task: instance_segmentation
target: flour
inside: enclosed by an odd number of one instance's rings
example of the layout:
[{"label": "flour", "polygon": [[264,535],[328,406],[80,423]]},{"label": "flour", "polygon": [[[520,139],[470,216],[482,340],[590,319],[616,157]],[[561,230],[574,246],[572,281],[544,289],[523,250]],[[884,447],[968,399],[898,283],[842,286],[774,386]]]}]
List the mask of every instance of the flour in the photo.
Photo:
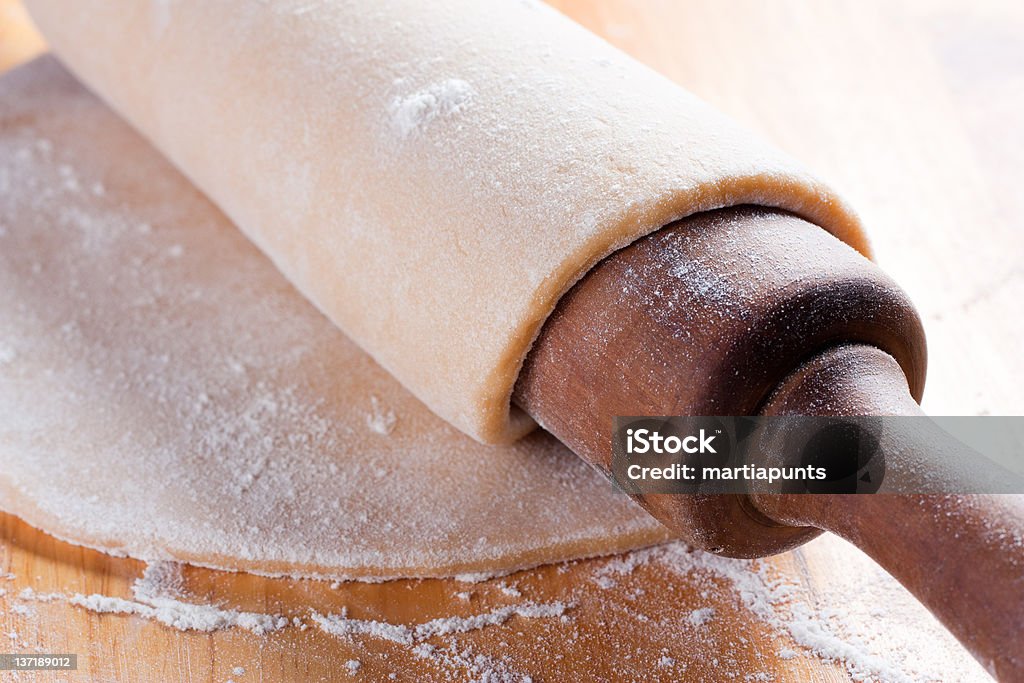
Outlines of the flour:
[{"label": "flour", "polygon": [[500,572],[474,572],[460,573],[453,576],[454,580],[463,583],[481,583],[511,573],[506,571],[504,572],[498,571]]},{"label": "flour", "polygon": [[562,616],[571,606],[561,602],[553,602],[546,604],[539,604],[527,603],[520,605],[501,607],[488,613],[467,617],[452,617],[436,619],[415,627],[414,633],[417,640],[422,640],[436,636],[467,632],[505,623],[511,616],[518,616],[524,618],[548,618]]},{"label": "flour", "polygon": [[404,139],[422,131],[435,119],[449,117],[459,113],[471,104],[475,91],[469,83],[463,80],[453,78],[435,83],[408,95],[395,97],[389,105],[388,112],[393,126],[400,138]]},{"label": "flour", "polygon": [[371,400],[371,409],[367,416],[367,424],[371,431],[382,436],[387,436],[393,431],[397,422],[397,417],[393,410],[384,405],[378,397],[372,395]]},{"label": "flour", "polygon": [[57,601],[64,597],[58,593],[37,593],[34,589],[26,587],[17,595],[18,599],[24,601],[30,601],[46,603]]},{"label": "flour", "polygon": [[872,653],[857,635],[844,637],[834,632],[833,628],[821,613],[803,604],[798,603],[790,606],[790,619],[785,625],[795,641],[823,659],[839,661],[843,663],[854,680],[863,681],[878,678],[896,683],[909,682],[915,680],[886,658]]},{"label": "flour", "polygon": [[[550,620],[534,628],[558,646],[542,654],[557,661],[576,652],[579,625],[597,617],[609,631],[637,634],[635,644],[627,639],[608,644],[607,657],[625,667],[623,677],[643,678],[640,672],[662,670],[676,678],[699,677],[688,664],[705,655],[723,680],[759,682],[778,680],[770,673],[749,670],[750,662],[732,657],[733,647],[747,642],[742,632],[720,639],[731,631],[719,622],[731,620],[728,595],[754,620],[748,624],[756,632],[761,621],[781,640],[775,654],[780,663],[812,656],[842,665],[853,680],[895,683],[949,680],[976,681],[984,678],[944,632],[920,614],[924,610],[888,577],[838,539],[827,539],[831,545],[817,553],[813,567],[832,555],[848,575],[835,574],[836,594],[855,598],[817,603],[818,598],[787,575],[778,575],[770,562],[722,559],[675,543],[590,562],[578,581],[558,589],[558,599],[479,609],[476,614],[444,616],[417,623],[404,624],[348,617],[346,609],[337,614],[311,613],[310,622],[324,633],[345,639],[360,652],[353,676],[388,665],[387,649],[381,659],[368,661],[388,645],[430,662],[460,679],[523,681],[529,676],[516,668],[523,653],[506,655],[505,648],[520,643],[522,628],[508,622],[516,617]],[[101,613],[133,614],[190,631],[247,626],[229,609],[189,604],[181,565],[173,562],[152,562],[132,587],[133,600],[99,596],[71,595],[70,603]],[[691,592],[664,616],[648,609],[644,590],[649,580],[671,583],[676,576]],[[508,580],[481,586],[476,604],[503,600]],[[20,600],[52,601],[67,599],[64,594],[25,590],[18,594]],[[467,635],[504,624],[510,624],[496,647],[493,638],[478,640]],[[668,648],[649,653],[647,644],[685,642],[685,661]],[[303,628],[307,625],[300,617],[282,618],[273,626]],[[611,594],[596,578],[613,579],[616,590]],[[700,606],[700,599],[714,599],[717,607]],[[449,599],[467,605],[453,588]],[[235,679],[241,676],[240,667],[231,671]]]},{"label": "flour", "polygon": [[404,645],[412,645],[414,641],[414,630],[406,626],[371,620],[364,620],[348,618],[345,611],[337,615],[323,615],[314,611],[310,614],[315,624],[322,630],[332,635],[344,637],[349,637],[355,635],[364,635],[393,642]]},{"label": "flour", "polygon": [[[695,575],[705,574],[728,580],[743,606],[774,630],[788,634],[805,653],[842,664],[853,680],[895,683],[941,680],[979,680],[984,677],[977,665],[964,654],[949,635],[905,590],[868,558],[837,538],[815,540],[812,544],[841,546],[816,555],[820,558],[838,557],[832,577],[833,594],[857,597],[838,604],[815,605],[793,580],[774,574],[769,563],[763,561],[735,560],[692,550],[678,543],[633,552],[600,564],[592,573],[593,582],[607,588],[607,581],[622,580],[639,567],[650,564],[683,576],[691,583]],[[681,621],[699,631],[707,630],[715,614],[714,608],[698,608],[687,613]],[[800,657],[798,651],[784,646],[776,652],[781,661]],[[810,551],[802,548],[796,554]]]},{"label": "flour", "polygon": [[695,627],[701,627],[705,625],[713,619],[715,615],[715,611],[714,608],[702,608],[694,610],[688,615],[687,620],[688,623]]},{"label": "flour", "polygon": [[522,597],[522,593],[518,589],[513,586],[511,586],[504,582],[498,584],[499,589],[504,595],[517,598]]},{"label": "flour", "polygon": [[603,589],[613,589],[617,584],[614,577],[631,574],[634,569],[650,561],[654,554],[661,551],[654,549],[647,549],[624,554],[604,562],[594,573],[591,580]]},{"label": "flour", "polygon": [[179,563],[167,561],[150,562],[144,570],[143,575],[133,583],[132,590],[136,601],[147,602],[156,599],[172,597],[182,595],[183,585],[182,567]]},{"label": "flour", "polygon": [[453,642],[444,648],[422,643],[413,648],[413,653],[420,658],[461,673],[463,678],[484,683],[531,683],[531,677],[518,671],[508,662],[494,657],[476,653],[469,647],[460,647]]},{"label": "flour", "polygon": [[261,636],[288,626],[288,619],[269,615],[220,609],[212,606],[193,604],[165,598],[152,600],[149,604],[95,594],[90,595],[74,594],[67,600],[72,604],[97,613],[131,614],[154,620],[178,630],[210,632],[239,627]]},{"label": "flour", "polygon": [[[211,632],[232,628],[242,628],[260,636],[289,626],[289,620],[284,617],[219,608],[214,606],[190,603],[170,596],[182,594],[182,582],[179,564],[168,562],[160,562],[149,565],[142,576],[133,585],[134,600],[96,594],[86,595],[79,593],[68,595],[60,593],[38,593],[30,588],[23,589],[17,596],[19,600],[45,603],[63,601],[100,614],[127,614],[153,620],[179,630]],[[31,616],[33,612],[23,605],[14,605],[11,610],[24,616]]]},{"label": "flour", "polygon": [[546,618],[562,616],[570,606],[560,601],[546,604],[527,603],[498,608],[490,612],[468,617],[448,617],[436,619],[413,626],[398,625],[384,622],[349,618],[344,611],[337,615],[322,615],[313,611],[312,619],[322,630],[333,635],[345,637],[364,635],[410,646],[416,642],[440,636],[464,633],[502,624],[514,616],[525,618]]}]

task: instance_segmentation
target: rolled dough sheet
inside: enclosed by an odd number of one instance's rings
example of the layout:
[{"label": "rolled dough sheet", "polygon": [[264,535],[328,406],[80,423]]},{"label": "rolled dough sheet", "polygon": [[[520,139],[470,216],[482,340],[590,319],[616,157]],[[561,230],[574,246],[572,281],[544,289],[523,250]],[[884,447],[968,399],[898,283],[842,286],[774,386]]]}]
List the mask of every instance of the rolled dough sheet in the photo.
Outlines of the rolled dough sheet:
[{"label": "rolled dough sheet", "polygon": [[[481,446],[431,413],[307,302],[225,217],[143,140],[48,56],[0,79],[0,507],[59,537],[106,551],[145,559],[170,558],[221,568],[298,575],[375,578],[505,570],[571,557],[613,552],[664,540],[667,532],[553,439],[539,431],[509,447]],[[359,305],[373,309],[377,300],[367,297]]]},{"label": "rolled dough sheet", "polygon": [[432,410],[460,429],[485,442],[507,441],[528,431],[533,422],[510,406],[510,393],[529,346],[560,295],[593,264],[620,246],[695,211],[745,203],[787,208],[866,252],[858,221],[839,199],[784,155],[740,129],[703,103],[540,2],[459,0],[209,0],[201,2],[28,0],[35,21],[64,62],[150,140],[229,216],[315,305]]}]

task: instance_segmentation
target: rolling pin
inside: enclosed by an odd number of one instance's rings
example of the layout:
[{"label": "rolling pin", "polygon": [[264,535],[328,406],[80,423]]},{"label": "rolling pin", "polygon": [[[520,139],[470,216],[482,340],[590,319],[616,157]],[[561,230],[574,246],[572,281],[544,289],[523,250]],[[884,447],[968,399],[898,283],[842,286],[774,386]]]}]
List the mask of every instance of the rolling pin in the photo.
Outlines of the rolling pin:
[{"label": "rolling pin", "polygon": [[[740,207],[695,215],[667,227],[607,257],[566,294],[544,326],[523,367],[514,392],[514,402],[590,464],[611,477],[613,417],[633,415],[922,415],[918,405],[925,379],[926,349],[921,321],[906,295],[874,264],[820,228],[779,210]],[[694,547],[726,556],[755,558],[788,550],[826,531],[837,534],[867,553],[917,597],[998,680],[1024,681],[1024,499],[1010,495],[882,494],[718,494],[651,494],[632,496],[645,509]],[[916,433],[914,443],[882,442],[887,477],[910,476],[952,461],[948,436]]]}]

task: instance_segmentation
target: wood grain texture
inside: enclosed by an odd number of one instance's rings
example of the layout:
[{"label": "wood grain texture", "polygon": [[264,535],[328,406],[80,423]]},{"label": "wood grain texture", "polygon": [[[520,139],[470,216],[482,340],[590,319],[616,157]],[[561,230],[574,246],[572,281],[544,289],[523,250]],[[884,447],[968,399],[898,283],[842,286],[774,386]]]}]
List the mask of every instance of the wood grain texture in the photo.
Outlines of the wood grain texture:
[{"label": "wood grain texture", "polygon": [[[1018,123],[1024,104],[1024,13],[1012,4],[911,0],[899,3],[817,2],[561,0],[553,5],[771,139],[834,183],[863,214],[880,262],[922,311],[930,342],[930,370],[924,405],[930,414],[1020,414],[1024,408],[1021,303],[1024,298],[1024,196],[1016,189],[1024,174],[1024,141]],[[605,559],[523,572],[507,579],[532,601],[572,598],[576,603],[570,622],[518,619],[456,638],[461,647],[508,661],[518,671],[546,680],[716,680],[726,671],[772,674],[774,680],[848,681],[847,671],[803,652],[782,629],[765,625],[745,606],[730,582],[645,565],[604,590],[594,580]],[[0,580],[0,633],[20,651],[72,651],[85,655],[78,674],[22,674],[20,680],[240,681],[346,680],[346,660],[359,659],[363,680],[378,680],[393,672],[399,680],[472,679],[471,666],[432,664],[387,641],[337,639],[313,628],[259,637],[240,631],[187,635],[138,618],[93,614],[58,603],[23,603],[15,598],[22,589],[128,596],[142,565],[64,544],[4,515],[0,520],[0,573],[13,572],[14,580]],[[347,605],[351,616],[413,623],[441,615],[474,614],[513,602],[494,581],[469,586],[450,581],[412,581],[331,587],[318,582],[275,580],[189,569],[187,587],[197,598],[248,609],[308,617],[309,608],[332,613]],[[836,579],[861,557],[836,539],[821,539],[770,561],[771,570],[799,582],[800,597],[818,608],[840,608],[870,597],[845,594]],[[697,635],[680,622],[690,610],[713,605],[717,616]],[[0,48],[10,49],[9,35],[30,36],[0,13]],[[923,629],[931,617],[910,609],[910,614]],[[663,655],[676,661],[676,668],[657,666]],[[778,656],[786,647],[801,653],[793,659]],[[456,595],[467,590],[475,596],[467,603]]]}]

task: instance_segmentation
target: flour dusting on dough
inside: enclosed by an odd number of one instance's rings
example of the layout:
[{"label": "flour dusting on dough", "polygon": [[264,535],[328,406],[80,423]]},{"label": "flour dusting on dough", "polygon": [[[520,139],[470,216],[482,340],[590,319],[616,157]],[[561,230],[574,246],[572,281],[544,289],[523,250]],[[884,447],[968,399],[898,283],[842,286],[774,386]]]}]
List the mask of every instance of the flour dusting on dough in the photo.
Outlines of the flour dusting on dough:
[{"label": "flour dusting on dough", "polygon": [[390,103],[389,114],[394,127],[403,139],[422,130],[432,121],[440,117],[449,117],[462,111],[471,104],[475,91],[469,83],[460,79],[449,79],[433,84],[406,96],[395,97]]}]

